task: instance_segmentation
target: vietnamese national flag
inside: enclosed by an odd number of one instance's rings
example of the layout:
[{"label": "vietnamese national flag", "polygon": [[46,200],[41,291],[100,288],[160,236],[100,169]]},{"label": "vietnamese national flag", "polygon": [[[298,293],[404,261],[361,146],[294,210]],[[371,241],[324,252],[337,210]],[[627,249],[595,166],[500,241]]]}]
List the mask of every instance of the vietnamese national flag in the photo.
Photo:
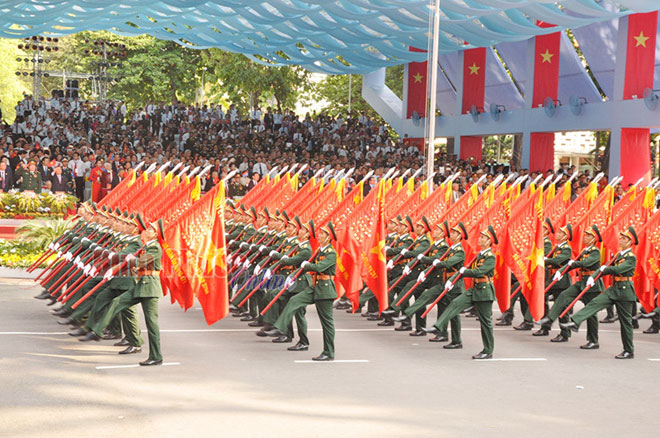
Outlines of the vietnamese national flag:
[{"label": "vietnamese national flag", "polygon": [[[540,35],[535,37],[534,77],[532,107],[542,106],[547,97],[557,100],[558,90],[559,68],[561,32],[556,32],[550,34]],[[540,22],[537,25],[544,28],[555,26]]]},{"label": "vietnamese national flag", "polygon": [[205,257],[205,272],[207,279],[208,291],[201,291],[197,296],[203,311],[207,324],[211,325],[223,318],[228,314],[229,304],[229,291],[227,277],[226,247],[224,223],[225,189],[225,183],[221,182],[217,187],[217,193],[214,198],[213,205],[215,212],[215,218],[210,240]]},{"label": "vietnamese national flag", "polygon": [[[407,108],[407,114],[406,118],[411,119],[415,110],[421,119],[426,117],[427,107],[427,80],[428,60],[421,62],[412,62],[408,64],[408,85]],[[418,52],[426,52],[423,50],[417,49],[411,46],[409,51]]]},{"label": "vietnamese national flag", "polygon": [[381,180],[378,187],[378,192],[376,201],[378,208],[376,221],[372,230],[371,237],[369,244],[366,248],[363,248],[362,255],[363,264],[361,272],[364,282],[374,294],[379,304],[379,313],[386,309],[389,305],[388,298],[388,285],[385,250],[385,246],[387,233],[385,223],[385,206],[384,185]]},{"label": "vietnamese national flag", "polygon": [[486,51],[486,48],[469,49],[464,51],[463,80],[463,88],[462,111],[463,114],[469,113],[472,105],[476,106],[483,109],[485,96]]},{"label": "vietnamese national flag", "polygon": [[624,92],[623,99],[632,99],[634,95],[641,99],[645,88],[653,88],[656,46],[656,41],[658,22],[658,11],[628,15],[628,30],[625,75]]},{"label": "vietnamese national flag", "polygon": [[[544,281],[545,277],[544,260],[543,235],[542,225],[543,219],[543,190],[539,189],[526,201],[525,205],[515,211],[507,224],[504,241],[500,243],[502,257],[522,286],[522,292],[528,303],[532,317],[537,321],[544,316]],[[498,296],[498,303],[503,311],[508,309],[510,304],[507,297],[501,297],[507,302],[501,303]]]}]

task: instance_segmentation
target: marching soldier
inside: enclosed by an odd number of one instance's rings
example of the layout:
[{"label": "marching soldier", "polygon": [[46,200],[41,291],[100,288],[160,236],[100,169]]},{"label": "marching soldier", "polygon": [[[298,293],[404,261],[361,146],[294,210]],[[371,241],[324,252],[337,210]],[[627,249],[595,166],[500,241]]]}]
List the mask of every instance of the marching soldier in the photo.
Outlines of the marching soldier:
[{"label": "marching soldier", "polygon": [[[552,324],[585,287],[588,278],[600,268],[600,251],[596,245],[602,241],[600,230],[594,225],[585,231],[584,238],[585,249],[580,254],[577,259],[568,261],[569,270],[579,269],[579,280],[561,293],[550,310],[539,322],[545,330],[549,331]],[[587,319],[587,344],[581,346],[582,349],[599,349],[598,334],[598,319],[595,315]],[[601,293],[603,289],[603,283],[600,278],[581,299],[583,303],[587,304]],[[570,330],[562,328],[561,333],[551,340],[554,342],[567,342],[570,336]],[[560,322],[566,323],[569,319],[567,314]],[[561,276],[560,270],[557,270],[556,279]],[[563,277],[569,277],[568,272]]]},{"label": "marching soldier", "polygon": [[492,279],[496,263],[495,257],[490,246],[498,243],[496,232],[491,225],[486,230],[482,231],[478,240],[478,244],[481,249],[476,258],[469,268],[463,267],[447,281],[445,288],[451,288],[451,284],[457,275],[473,279],[473,286],[452,301],[433,327],[425,330],[437,334],[441,333],[442,328],[447,326],[450,320],[458,316],[460,312],[474,305],[480,323],[483,346],[482,351],[471,358],[478,360],[493,358],[494,342],[492,319],[492,304],[495,299],[495,294]]},{"label": "marching soldier", "polygon": [[[595,315],[601,310],[612,304],[616,306],[619,317],[621,335],[624,351],[614,358],[619,359],[634,359],[632,314],[636,304],[636,296],[632,279],[635,271],[637,261],[632,251],[633,244],[637,245],[639,241],[635,229],[631,226],[619,233],[619,251],[610,265],[602,265],[599,269],[600,275],[610,275],[613,283],[603,294],[599,295],[592,300],[582,309],[571,317],[569,322],[560,324],[563,328],[567,328],[577,332],[580,324],[584,321]],[[595,278],[596,272],[587,278],[586,285],[593,287],[596,282]]]},{"label": "marching soldier", "polygon": [[[427,305],[435,300],[444,290],[447,280],[458,271],[465,261],[465,253],[461,244],[462,240],[467,237],[467,231],[461,222],[450,231],[446,221],[436,226],[440,233],[433,235],[434,239],[440,239],[443,231],[452,246],[445,244],[434,244],[428,256],[422,257],[420,261],[436,267],[432,273],[432,283],[415,301],[411,306],[404,310],[404,315],[409,317],[414,314],[421,316]],[[454,286],[438,303],[438,315],[442,314],[454,298],[460,295],[464,290],[463,280],[461,278]],[[461,337],[460,333],[461,327],[460,315],[451,319],[452,342],[443,347],[449,349],[462,348]],[[444,342],[448,341],[447,328],[446,324],[434,338],[429,339],[430,342]],[[395,321],[403,317],[396,317]]]},{"label": "marching soldier", "polygon": [[[322,326],[324,347],[321,354],[312,359],[316,361],[332,361],[334,357],[334,337],[335,333],[333,317],[333,301],[337,298],[334,280],[336,261],[336,253],[331,244],[331,239],[336,241],[336,234],[333,226],[331,222],[325,227],[318,229],[318,237],[320,249],[311,262],[303,261],[300,267],[305,274],[307,285],[291,299],[276,322],[272,331],[266,332],[270,336],[280,336],[286,333],[296,312],[307,305],[315,304]],[[312,222],[310,220],[310,232],[313,236],[315,231]]]}]

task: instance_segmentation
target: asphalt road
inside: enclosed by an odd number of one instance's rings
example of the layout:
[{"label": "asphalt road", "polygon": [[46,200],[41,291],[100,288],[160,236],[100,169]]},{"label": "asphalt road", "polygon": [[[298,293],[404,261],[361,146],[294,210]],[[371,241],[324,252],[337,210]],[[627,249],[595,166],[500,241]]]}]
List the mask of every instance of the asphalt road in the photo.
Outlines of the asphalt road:
[{"label": "asphalt road", "polygon": [[621,351],[618,324],[601,325],[601,350],[583,351],[577,347],[584,342],[585,327],[566,344],[551,344],[548,338],[538,338],[506,328],[496,329],[495,361],[474,361],[469,358],[482,349],[477,321],[464,317],[463,350],[445,351],[437,344],[379,327],[358,316],[336,311],[336,362],[315,363],[308,360],[321,351],[320,323],[312,306],[308,310],[311,343],[310,352],[287,352],[285,347],[255,336],[254,331],[231,316],[208,328],[198,307],[184,312],[164,298],[160,303],[161,343],[167,367],[135,367],[147,354],[120,356],[111,341],[81,343],[66,334],[42,302],[31,298],[41,291],[27,280],[0,280],[0,437],[161,437],[200,436],[223,437],[424,437],[523,436],[546,437],[562,435],[609,436],[657,432],[657,391],[660,372],[660,335],[635,334],[636,358],[625,362],[612,359]]}]

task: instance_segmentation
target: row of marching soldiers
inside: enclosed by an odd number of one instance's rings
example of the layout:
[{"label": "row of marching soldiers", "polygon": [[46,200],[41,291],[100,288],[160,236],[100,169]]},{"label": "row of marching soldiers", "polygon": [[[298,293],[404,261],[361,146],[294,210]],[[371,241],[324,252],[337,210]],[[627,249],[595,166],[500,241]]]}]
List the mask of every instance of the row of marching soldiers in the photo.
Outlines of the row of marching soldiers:
[{"label": "row of marching soldiers", "polygon": [[69,334],[84,342],[97,341],[104,339],[116,340],[115,346],[122,347],[118,354],[139,354],[144,343],[138,319],[137,305],[141,304],[148,333],[149,356],[140,366],[162,365],[158,319],[158,299],[163,295],[159,276],[162,251],[157,239],[157,233],[162,231],[162,222],[155,222],[147,226],[140,216],[96,206],[92,203],[82,203],[78,210],[79,219],[74,226],[51,244],[45,255],[56,255],[55,259],[38,279],[45,290],[35,298],[47,301],[49,306],[60,305],[52,313],[60,318],[58,324],[73,326]]},{"label": "row of marching soldiers", "polygon": [[[316,305],[323,330],[324,350],[315,360],[332,360],[334,356],[334,331],[332,303],[336,296],[334,282],[336,255],[333,246],[337,238],[332,224],[316,230],[312,221],[304,225],[298,217],[290,218],[286,212],[269,212],[230,205],[227,214],[229,276],[233,292],[230,309],[234,316],[259,329],[257,336],[274,336],[275,343],[294,343],[293,322],[295,318],[298,338],[288,351],[306,351],[310,345],[306,331],[305,308],[312,303]],[[482,350],[471,357],[476,360],[493,358],[494,348],[492,310],[495,293],[493,284],[496,262],[491,246],[499,244],[496,230],[490,226],[480,232],[478,240],[479,252],[468,266],[462,244],[469,236],[463,223],[449,225],[446,221],[433,226],[424,216],[415,224],[409,216],[389,219],[386,251],[389,289],[389,308],[379,314],[375,295],[366,288],[361,291],[358,311],[368,306],[362,316],[383,326],[394,326],[396,331],[409,332],[410,336],[434,335],[428,341],[445,343],[444,349],[462,349],[461,313],[476,316],[481,328]],[[587,321],[587,343],[580,347],[587,350],[599,349],[597,312],[615,306],[620,324],[623,351],[615,357],[621,360],[634,358],[633,331],[639,318],[658,318],[660,310],[638,314],[633,279],[637,261],[632,248],[640,242],[633,227],[626,228],[619,234],[619,252],[607,264],[601,264],[599,245],[603,239],[597,226],[588,227],[583,236],[574,236],[571,224],[556,229],[548,218],[544,222],[544,250],[546,273],[545,316],[537,323],[539,328],[535,335],[548,336],[554,321],[559,320],[560,334],[553,338],[552,342],[566,342],[582,323]],[[519,291],[514,297],[511,309],[502,315],[499,325],[510,325],[513,304],[518,300],[525,320],[517,329],[531,330],[534,326],[525,298]],[[573,260],[571,242],[578,238],[584,239],[584,250]],[[427,314],[437,305],[437,318],[431,327],[427,326]],[[354,313],[351,303],[340,300],[337,307]],[[585,305],[580,311],[573,313],[572,306],[579,300]],[[577,281],[573,284],[569,271],[577,271]],[[611,287],[605,289],[603,279],[610,276]],[[318,239],[319,251],[314,251],[311,244]],[[519,290],[515,277],[512,290]],[[550,234],[558,243],[553,246]],[[466,289],[467,278],[472,286]]]}]

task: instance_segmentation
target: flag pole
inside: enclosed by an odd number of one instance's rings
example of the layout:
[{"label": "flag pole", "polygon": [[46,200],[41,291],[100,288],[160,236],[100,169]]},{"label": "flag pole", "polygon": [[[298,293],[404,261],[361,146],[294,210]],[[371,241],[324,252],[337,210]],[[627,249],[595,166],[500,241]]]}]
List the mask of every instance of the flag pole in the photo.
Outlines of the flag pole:
[{"label": "flag pole", "polygon": [[440,0],[435,0],[433,18],[433,38],[431,62],[428,67],[431,69],[430,98],[430,107],[427,113],[429,120],[429,129],[427,139],[427,153],[426,174],[429,175],[433,172],[434,164],[434,147],[436,120],[435,113],[436,105],[438,58],[439,42],[440,20]]}]

